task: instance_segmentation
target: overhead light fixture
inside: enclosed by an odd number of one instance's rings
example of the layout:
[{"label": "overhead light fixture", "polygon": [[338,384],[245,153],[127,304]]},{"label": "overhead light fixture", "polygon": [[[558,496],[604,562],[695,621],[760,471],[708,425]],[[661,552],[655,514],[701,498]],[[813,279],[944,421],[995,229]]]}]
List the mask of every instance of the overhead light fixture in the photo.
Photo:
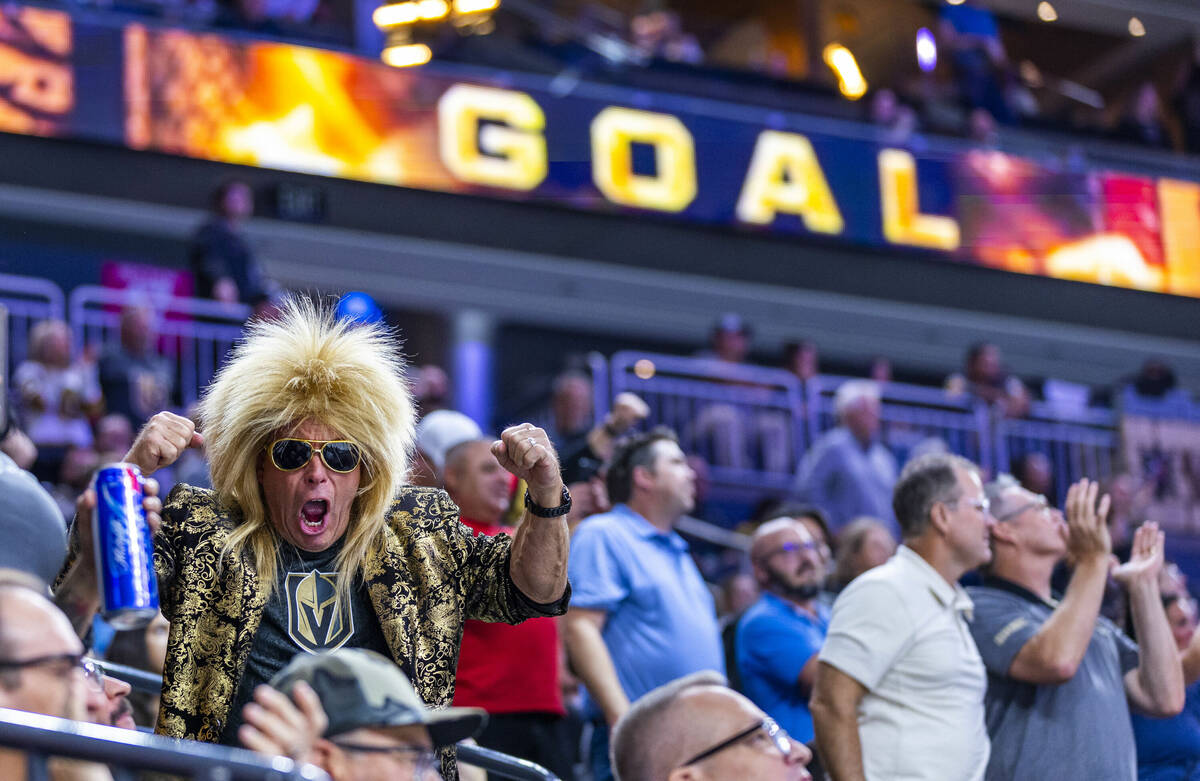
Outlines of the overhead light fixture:
[{"label": "overhead light fixture", "polygon": [[416,2],[403,2],[384,5],[377,7],[372,14],[372,20],[379,29],[415,23],[421,16]]},{"label": "overhead light fixture", "polygon": [[840,92],[846,97],[852,100],[856,100],[862,97],[867,91],[867,84],[851,51],[839,43],[829,43],[822,52],[824,61],[838,77]]},{"label": "overhead light fixture", "polygon": [[499,7],[501,0],[455,0],[454,5],[454,9],[455,13],[461,15],[491,11]]},{"label": "overhead light fixture", "polygon": [[951,5],[960,5],[965,1],[963,0],[946,0],[947,3]]},{"label": "overhead light fixture", "polygon": [[1040,19],[1045,22],[1053,22],[1058,19],[1058,15],[1053,5],[1046,0],[1042,0],[1037,7],[1037,14]]},{"label": "overhead light fixture", "polygon": [[1130,18],[1128,25],[1128,29],[1130,34],[1135,37],[1142,37],[1146,35],[1146,28],[1139,18],[1135,16]]},{"label": "overhead light fixture", "polygon": [[381,55],[382,62],[397,68],[421,66],[429,62],[432,58],[432,50],[424,43],[404,43],[385,47]]},{"label": "overhead light fixture", "polygon": [[935,37],[928,28],[923,27],[918,30],[916,37],[916,54],[918,65],[923,72],[929,72],[935,69],[937,62],[937,47]]}]

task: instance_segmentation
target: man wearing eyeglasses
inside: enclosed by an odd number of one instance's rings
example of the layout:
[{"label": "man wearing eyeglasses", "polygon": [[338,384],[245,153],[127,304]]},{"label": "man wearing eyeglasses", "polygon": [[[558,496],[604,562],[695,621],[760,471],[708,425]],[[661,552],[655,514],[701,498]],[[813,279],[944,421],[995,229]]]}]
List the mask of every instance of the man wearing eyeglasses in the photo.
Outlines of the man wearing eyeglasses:
[{"label": "man wearing eyeglasses", "polygon": [[[1069,488],[1064,515],[1006,475],[986,487],[998,520],[991,532],[994,559],[982,586],[969,589],[975,608],[971,629],[989,674],[986,710],[993,751],[986,778],[1098,778],[1131,780],[1138,778],[1135,746],[1128,708],[1159,718],[1179,713],[1184,701],[1183,675],[1174,639],[1161,604],[1157,577],[1163,566],[1163,535],[1151,521],[1136,531],[1130,560],[1111,572],[1127,591],[1140,648],[1099,612],[1111,563],[1111,541],[1106,521],[1109,504],[1107,495],[1097,504],[1098,484],[1084,479]],[[1057,600],[1051,591],[1051,572],[1064,555],[1075,567],[1065,593]]]},{"label": "man wearing eyeglasses", "polygon": [[[187,418],[161,412],[141,431],[126,458],[147,474],[174,462],[187,447],[205,447],[209,459],[213,491],[178,484],[168,498],[155,539],[155,559],[163,615],[171,622],[157,732],[170,736],[238,745],[254,725],[242,720],[257,691],[298,652],[322,654],[344,647],[372,649],[390,658],[413,682],[423,700],[435,706],[449,705],[454,691],[454,667],[465,619],[518,623],[531,617],[563,614],[569,595],[566,577],[568,535],[564,517],[570,506],[553,449],[543,430],[524,423],[505,430],[491,451],[501,466],[527,482],[526,516],[513,536],[476,537],[458,520],[458,509],[441,490],[404,486],[414,435],[415,409],[397,340],[381,325],[339,320],[323,304],[299,297],[285,303],[275,319],[255,321],[205,394],[200,408],[203,436]],[[92,556],[81,555],[69,562],[58,592],[79,626],[88,623],[98,604]],[[90,522],[74,524],[72,550],[90,550]],[[457,777],[452,751],[445,751],[442,768],[448,779]],[[77,518],[88,520],[94,497],[85,493]]]},{"label": "man wearing eyeglasses", "polygon": [[715,672],[703,671],[683,677],[657,688],[638,699],[612,729],[612,757],[615,781],[810,781],[811,777],[805,768],[812,754],[748,699],[727,687],[724,677]]},{"label": "man wearing eyeglasses", "polygon": [[751,544],[750,557],[756,580],[763,593],[759,600],[747,610],[739,622],[737,632],[737,664],[744,692],[798,740],[806,742],[813,740],[812,718],[807,704],[817,670],[817,655],[823,645],[829,621],[829,610],[817,600],[825,574],[818,546],[804,525],[793,518],[779,518],[763,524],[755,533]]},{"label": "man wearing eyeglasses", "polygon": [[[84,649],[67,618],[48,598],[45,585],[32,576],[11,569],[0,569],[0,707],[20,710],[79,721],[88,721],[88,676],[96,673],[85,669]],[[70,762],[56,767],[56,779],[110,781],[108,771],[102,766]],[[25,778],[25,756],[21,751],[0,750],[0,779],[21,779]]]},{"label": "man wearing eyeglasses", "polygon": [[[455,707],[437,710],[426,709],[407,679],[389,659],[368,650],[343,648],[320,656],[300,654],[271,680],[270,686],[286,695],[294,695],[298,685],[304,683],[315,693],[327,715],[327,724],[305,758],[324,769],[334,781],[438,781],[438,759],[435,749],[450,746],[477,733],[488,720],[483,709]],[[279,745],[275,753],[295,755],[295,747]],[[291,738],[296,733],[280,732]]]},{"label": "man wearing eyeglasses", "polygon": [[895,488],[893,506],[903,532],[903,544],[888,562],[861,575],[843,590],[834,604],[826,642],[821,652],[811,704],[820,761],[835,781],[882,781],[886,779],[978,781],[983,778],[990,753],[984,718],[986,671],[967,624],[972,600],[957,582],[963,574],[990,561],[989,530],[993,522],[976,467],[959,456],[931,455],[907,464]]}]

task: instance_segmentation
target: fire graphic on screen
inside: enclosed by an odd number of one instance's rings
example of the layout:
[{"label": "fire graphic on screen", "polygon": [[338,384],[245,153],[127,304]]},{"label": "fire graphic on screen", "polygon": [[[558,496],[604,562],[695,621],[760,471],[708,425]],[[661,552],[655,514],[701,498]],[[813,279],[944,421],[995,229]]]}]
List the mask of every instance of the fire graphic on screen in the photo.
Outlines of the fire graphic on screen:
[{"label": "fire graphic on screen", "polygon": [[5,6],[0,12],[0,131],[42,135],[58,135],[64,132],[66,123],[75,105],[71,58],[72,52],[72,36],[71,19],[66,13],[36,8]]},{"label": "fire graphic on screen", "polygon": [[153,31],[131,24],[125,31],[126,137],[130,147],[315,174],[419,187],[455,189],[455,182],[438,161],[433,95],[423,102],[414,93],[418,82],[403,72],[334,52],[270,43],[239,44],[213,35],[201,35],[175,30]]}]

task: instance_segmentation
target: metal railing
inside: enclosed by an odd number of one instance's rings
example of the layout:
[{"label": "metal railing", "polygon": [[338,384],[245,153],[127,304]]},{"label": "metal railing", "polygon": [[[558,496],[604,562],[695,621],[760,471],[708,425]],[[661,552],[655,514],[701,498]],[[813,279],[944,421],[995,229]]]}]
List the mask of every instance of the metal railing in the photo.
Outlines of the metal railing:
[{"label": "metal railing", "polygon": [[329,781],[327,774],[314,765],[302,765],[284,757],[268,758],[246,750],[150,735],[137,731],[68,720],[24,711],[0,708],[0,745],[21,751],[28,757],[26,777],[29,781],[47,781],[51,777],[47,765],[47,758],[62,757],[102,763],[118,767],[166,773],[199,781]]},{"label": "metal railing", "polygon": [[609,362],[608,378],[610,398],[625,390],[638,394],[650,407],[649,423],[666,425],[677,431],[684,449],[701,455],[710,465],[710,481],[728,491],[786,490],[792,479],[797,459],[810,439],[803,412],[806,403],[798,378],[784,370],[732,364],[714,359],[682,357],[625,351],[614,354]]},{"label": "metal railing", "polygon": [[243,326],[252,312],[248,306],[200,299],[169,297],[148,297],[144,291],[116,289],[85,285],[75,288],[70,295],[68,305],[71,325],[77,345],[96,346],[118,342],[122,308],[130,306],[151,305],[158,318],[157,326],[159,353],[170,362],[179,385],[179,400],[185,409],[197,400],[222,363],[233,344],[241,337]]},{"label": "metal railing", "polygon": [[[554,774],[537,764],[470,743],[459,743],[456,748],[459,762],[477,767],[504,778],[520,781],[560,781]],[[149,672],[99,659],[93,661],[105,674],[129,683],[135,690],[158,694],[161,690],[161,677]],[[4,740],[0,734],[0,745]]]},{"label": "metal railing", "polygon": [[[626,389],[642,396],[651,408],[650,424],[665,424],[677,430],[685,447],[704,456],[711,466],[712,482],[726,490],[788,493],[800,458],[820,435],[837,425],[834,402],[837,389],[851,378],[821,374],[805,384],[784,370],[727,364],[713,360],[627,351],[615,354],[606,366],[593,360],[591,368],[597,384],[596,409],[601,416],[609,399]],[[902,462],[919,452],[945,450],[968,457],[990,474],[1009,470],[1014,459],[1032,451],[1046,454],[1053,466],[1056,497],[1061,500],[1070,484],[1082,477],[1107,478],[1119,469],[1119,413],[1105,409],[1085,409],[1067,413],[1050,405],[1035,403],[1028,416],[1012,420],[965,395],[951,395],[940,389],[896,383],[881,384],[881,438]],[[1174,398],[1163,402],[1142,403],[1138,413],[1200,421],[1200,404]],[[756,449],[763,422],[772,423],[784,446],[770,456]],[[727,441],[714,444],[714,433],[723,430]]]},{"label": "metal railing", "polygon": [[[943,449],[966,457],[990,472],[997,464],[994,458],[993,433],[986,407],[974,404],[966,396],[952,396],[940,389],[896,383],[879,384],[881,395],[881,438],[902,463],[909,457],[926,449]],[[814,438],[836,426],[835,395],[841,384],[854,378],[829,375],[819,375],[806,384],[809,417],[808,428]]]},{"label": "metal railing", "polygon": [[29,335],[35,322],[50,319],[65,320],[64,295],[57,285],[45,279],[7,274],[0,274],[0,304],[7,308],[9,317],[8,335],[10,370],[15,368],[28,357]]}]

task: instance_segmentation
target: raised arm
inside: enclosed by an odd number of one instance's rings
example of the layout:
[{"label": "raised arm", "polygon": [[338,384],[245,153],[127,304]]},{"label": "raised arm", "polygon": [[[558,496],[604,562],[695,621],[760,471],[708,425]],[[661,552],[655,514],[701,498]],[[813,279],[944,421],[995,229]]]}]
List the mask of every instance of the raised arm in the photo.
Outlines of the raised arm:
[{"label": "raised arm", "polygon": [[[510,564],[510,574],[515,585],[532,601],[545,604],[559,600],[566,590],[569,534],[565,515],[549,518],[539,517],[527,509],[523,520],[514,534]],[[563,486],[557,457],[545,431],[526,422],[506,429],[492,446],[492,451],[501,466],[527,483],[530,497],[534,504],[546,509],[557,508],[562,504]]]},{"label": "raised arm", "polygon": [[1106,522],[1110,499],[1106,494],[1096,506],[1097,483],[1082,480],[1070,487],[1066,502],[1068,529],[1068,556],[1074,565],[1074,571],[1063,599],[1040,629],[1022,646],[1009,667],[1008,674],[1015,679],[1037,684],[1059,684],[1071,679],[1081,663],[1092,639],[1106,584],[1111,552],[1111,541]]},{"label": "raised arm", "polygon": [[858,706],[868,691],[859,681],[826,662],[819,661],[811,700],[809,705],[813,719],[819,758],[829,777],[835,781],[865,781],[861,743],[858,728]]},{"label": "raised arm", "polygon": [[1114,577],[1126,588],[1139,645],[1139,666],[1125,674],[1125,690],[1130,703],[1139,710],[1155,717],[1173,716],[1182,710],[1185,699],[1184,675],[1179,654],[1161,602],[1157,576],[1163,565],[1164,536],[1155,522],[1148,522],[1138,529],[1134,538],[1130,561],[1114,570]]},{"label": "raised arm", "polygon": [[[54,590],[55,602],[69,618],[80,637],[85,635],[100,605],[94,554],[93,517],[96,501],[95,493],[89,488],[77,500],[75,517],[72,524],[70,554],[66,570],[59,578]],[[202,446],[203,440],[189,419],[167,412],[159,412],[143,428],[123,460],[138,465],[144,477],[174,462],[186,447]],[[162,502],[158,497],[158,482],[148,478],[145,482],[145,508],[151,533],[156,533],[161,523]]]}]

